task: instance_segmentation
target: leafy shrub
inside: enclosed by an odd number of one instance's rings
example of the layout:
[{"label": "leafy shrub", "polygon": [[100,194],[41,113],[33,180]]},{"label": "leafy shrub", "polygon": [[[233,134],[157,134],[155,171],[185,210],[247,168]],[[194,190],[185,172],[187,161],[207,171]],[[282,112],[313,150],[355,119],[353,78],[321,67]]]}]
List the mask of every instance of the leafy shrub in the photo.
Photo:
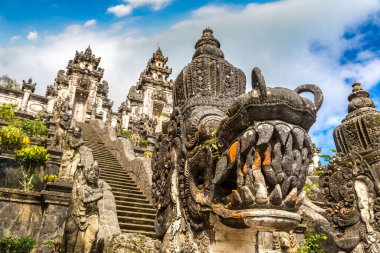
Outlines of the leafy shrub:
[{"label": "leafy shrub", "polygon": [[44,175],[43,180],[45,183],[52,182],[54,182],[58,177],[58,175],[56,174],[46,174],[48,175]]},{"label": "leafy shrub", "polygon": [[333,155],[324,154],[320,154],[319,157],[324,159],[325,162],[330,162],[330,161],[332,158],[337,152],[335,149],[331,148],[330,149],[330,150],[332,154]]},{"label": "leafy shrub", "polygon": [[49,250],[50,253],[58,253],[63,251],[63,239],[62,237],[57,239],[44,241],[42,245]]},{"label": "leafy shrub", "polygon": [[14,119],[14,110],[16,106],[17,105],[12,104],[8,103],[10,104],[4,104],[0,105],[0,119],[5,122],[8,123],[12,123]]},{"label": "leafy shrub", "polygon": [[146,139],[142,138],[141,138],[139,142],[139,146],[142,148],[146,148],[148,145],[148,141]]},{"label": "leafy shrub", "polygon": [[132,132],[128,130],[122,130],[121,134],[125,137],[129,139],[131,138]]},{"label": "leafy shrub", "polygon": [[20,238],[10,237],[0,239],[0,252],[5,253],[29,253],[36,246],[36,242],[37,241],[32,238],[25,236]]},{"label": "leafy shrub", "polygon": [[33,190],[33,182],[35,174],[35,170],[41,166],[45,166],[50,156],[44,147],[38,146],[32,146],[30,147],[23,148],[20,150],[16,151],[15,156],[15,160],[21,163],[22,167],[23,180],[21,183],[25,191],[29,191]]},{"label": "leafy shrub", "polygon": [[20,120],[16,122],[15,125],[16,126],[23,130],[23,132],[29,136],[30,137],[35,137],[46,136],[48,133],[48,128],[39,120]]},{"label": "leafy shrub", "polygon": [[28,146],[30,142],[30,139],[26,136],[24,136],[22,130],[14,126],[3,126],[0,130],[0,148],[6,150],[15,150],[23,148]]},{"label": "leafy shrub", "polygon": [[299,246],[298,253],[326,253],[326,251],[321,248],[320,245],[319,245],[322,240],[327,240],[327,236],[324,234],[317,234],[315,235],[306,237],[305,241]]}]

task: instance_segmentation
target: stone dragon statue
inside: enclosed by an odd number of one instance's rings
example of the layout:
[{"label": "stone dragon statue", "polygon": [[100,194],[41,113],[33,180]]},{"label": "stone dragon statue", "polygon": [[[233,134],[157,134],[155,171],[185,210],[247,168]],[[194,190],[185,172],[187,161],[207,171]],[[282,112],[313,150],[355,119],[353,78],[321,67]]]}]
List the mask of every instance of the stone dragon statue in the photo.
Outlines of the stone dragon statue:
[{"label": "stone dragon statue", "polygon": [[[308,131],[316,119],[316,114],[322,103],[323,97],[321,90],[316,86],[311,84],[302,85],[294,90],[283,88],[268,88],[259,68],[254,68],[252,72],[252,91],[245,93],[246,78],[243,72],[226,61],[218,40],[214,38],[212,30],[207,28],[196,44],[192,62],[183,69],[176,79],[174,90],[174,109],[170,121],[159,138],[152,162],[153,176],[153,195],[154,203],[158,210],[155,227],[160,242],[156,245],[157,252],[257,252],[252,248],[222,248],[223,241],[228,241],[229,235],[241,231],[290,231],[300,223],[301,219],[297,212],[302,203],[304,196],[303,189],[313,153],[313,145]],[[304,92],[311,92],[314,96],[314,102],[300,95]]]}]

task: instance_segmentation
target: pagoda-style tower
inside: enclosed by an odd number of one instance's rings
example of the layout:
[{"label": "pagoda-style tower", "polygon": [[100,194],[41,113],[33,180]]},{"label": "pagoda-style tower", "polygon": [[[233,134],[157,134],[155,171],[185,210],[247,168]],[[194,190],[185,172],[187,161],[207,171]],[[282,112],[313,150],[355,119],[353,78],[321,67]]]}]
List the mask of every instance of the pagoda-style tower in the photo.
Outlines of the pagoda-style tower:
[{"label": "pagoda-style tower", "polygon": [[146,120],[150,121],[153,128],[151,132],[161,132],[163,122],[168,120],[168,115],[172,112],[173,102],[172,90],[173,88],[173,81],[167,79],[173,70],[166,65],[168,58],[164,56],[160,48],[159,47],[150,60],[149,60],[145,69],[140,75],[140,77],[135,86],[132,86],[130,90],[126,101],[120,106],[119,111],[121,115],[121,124],[123,129],[132,129],[136,126],[141,123],[141,120]]},{"label": "pagoda-style tower", "polygon": [[67,102],[69,111],[77,122],[84,122],[90,118],[91,113],[95,110],[96,115],[100,116],[105,121],[110,110],[110,104],[112,105],[108,98],[108,83],[105,81],[101,81],[104,71],[99,65],[101,58],[93,55],[90,45],[84,52],[76,52],[74,59],[69,61],[66,72],[63,70],[59,70],[53,86],[49,86],[47,90],[46,96],[50,98],[48,109],[49,112],[52,112],[56,99],[61,98]]}]

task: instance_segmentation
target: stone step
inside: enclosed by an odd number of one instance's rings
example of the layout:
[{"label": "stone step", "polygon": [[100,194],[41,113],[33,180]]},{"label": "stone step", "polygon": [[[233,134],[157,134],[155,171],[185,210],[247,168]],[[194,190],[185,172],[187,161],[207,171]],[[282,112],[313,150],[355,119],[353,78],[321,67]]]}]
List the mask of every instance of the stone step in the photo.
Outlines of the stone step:
[{"label": "stone step", "polygon": [[131,187],[137,187],[136,183],[131,179],[116,178],[109,175],[101,174],[100,177],[101,179],[106,181],[107,183],[112,182],[113,182],[125,185]]},{"label": "stone step", "polygon": [[138,194],[130,193],[126,191],[113,190],[114,195],[120,196],[121,197],[123,196],[132,198],[137,199],[147,200],[146,199],[146,197],[142,194]]},{"label": "stone step", "polygon": [[105,167],[100,164],[99,165],[101,169],[101,174],[108,175],[114,177],[118,177],[127,179],[132,180],[132,179],[128,172],[127,172],[121,168],[122,169],[117,168],[113,169],[109,167]]},{"label": "stone step", "polygon": [[131,186],[123,184],[121,184],[118,182],[107,180],[109,181],[106,181],[111,187],[117,189],[117,188],[121,188],[127,190],[137,190],[141,192],[142,193],[139,188],[135,185]]},{"label": "stone step", "polygon": [[137,224],[133,224],[124,222],[120,222],[119,224],[121,229],[123,230],[124,229],[132,231],[140,231],[153,232],[155,231],[154,226],[150,225]]},{"label": "stone step", "polygon": [[155,232],[151,232],[140,230],[142,231],[136,230],[131,230],[125,229],[121,229],[122,233],[126,233],[137,234],[146,235],[144,236],[150,237],[154,239],[158,238],[157,237],[156,233]]},{"label": "stone step", "polygon": [[117,200],[118,200],[118,201],[115,202],[119,203],[117,202],[120,200],[121,201],[134,202],[146,204],[150,204],[150,202],[148,200],[140,198],[136,198],[124,195],[122,195],[114,194],[116,200]]},{"label": "stone step", "polygon": [[119,205],[123,205],[127,207],[131,207],[140,208],[148,209],[153,208],[150,202],[148,201],[144,202],[144,203],[140,201],[131,201],[124,199],[122,199],[115,202],[117,203],[115,204]]},{"label": "stone step", "polygon": [[117,209],[123,211],[129,211],[141,213],[147,213],[151,214],[156,215],[156,209],[153,209],[150,205],[149,208],[143,207],[139,207],[133,206],[130,204],[125,204],[123,205],[117,205]]},{"label": "stone step", "polygon": [[117,215],[121,217],[142,218],[152,220],[154,221],[155,219],[156,214],[139,212],[130,211],[122,210],[118,210],[117,213]]},{"label": "stone step", "polygon": [[81,122],[83,137],[85,141],[85,145],[92,149],[95,161],[97,160],[101,169],[100,178],[108,183],[112,189],[115,199],[118,218],[120,227],[123,232],[142,234],[153,238],[157,238],[154,227],[154,222],[156,214],[156,210],[145,196],[129,173],[126,171],[113,154],[110,149],[107,148],[104,143],[99,137],[96,132],[90,124],[82,124]]},{"label": "stone step", "polygon": [[119,222],[127,223],[132,224],[143,225],[147,225],[154,226],[155,221],[151,219],[141,218],[142,217],[137,218],[128,216],[120,216],[118,211],[118,218]]}]

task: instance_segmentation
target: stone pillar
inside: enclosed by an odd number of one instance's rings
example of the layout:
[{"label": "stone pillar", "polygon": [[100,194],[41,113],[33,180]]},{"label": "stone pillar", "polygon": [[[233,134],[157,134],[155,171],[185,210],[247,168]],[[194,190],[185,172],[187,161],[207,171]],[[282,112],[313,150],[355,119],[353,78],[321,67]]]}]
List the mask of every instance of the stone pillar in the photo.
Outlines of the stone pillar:
[{"label": "stone pillar", "polygon": [[30,95],[32,92],[32,90],[28,89],[23,89],[24,94],[23,95],[23,99],[22,99],[20,108],[21,110],[25,110],[27,109],[27,105],[30,97]]}]

